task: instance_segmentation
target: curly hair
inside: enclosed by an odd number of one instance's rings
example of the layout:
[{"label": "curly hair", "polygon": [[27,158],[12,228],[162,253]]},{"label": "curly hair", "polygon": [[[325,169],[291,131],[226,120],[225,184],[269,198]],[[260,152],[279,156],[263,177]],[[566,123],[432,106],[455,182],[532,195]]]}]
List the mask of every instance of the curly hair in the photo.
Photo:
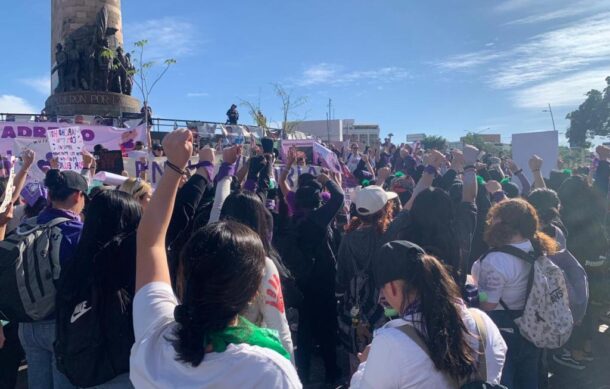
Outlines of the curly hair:
[{"label": "curly hair", "polygon": [[536,252],[552,255],[557,251],[557,243],[550,237],[541,231],[540,222],[538,216],[534,207],[525,200],[519,199],[513,199],[496,204],[491,208],[488,214],[487,219],[484,238],[486,243],[493,248],[497,248],[511,243],[511,240],[518,234],[524,238],[530,240]]},{"label": "curly hair", "polygon": [[394,205],[393,201],[388,201],[384,207],[379,211],[370,215],[358,215],[356,212],[356,216],[352,217],[348,224],[345,227],[345,231],[348,233],[356,230],[365,225],[374,226],[379,235],[385,233],[393,218],[394,210]]}]

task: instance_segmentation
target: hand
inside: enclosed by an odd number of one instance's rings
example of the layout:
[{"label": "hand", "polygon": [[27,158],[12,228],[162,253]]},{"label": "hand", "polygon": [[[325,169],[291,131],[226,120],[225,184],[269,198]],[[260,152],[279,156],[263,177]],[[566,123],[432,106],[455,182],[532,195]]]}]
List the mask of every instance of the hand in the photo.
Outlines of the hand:
[{"label": "hand", "polygon": [[13,204],[9,203],[5,212],[0,214],[0,226],[2,227],[7,225],[13,218]]},{"label": "hand", "polygon": [[518,166],[513,160],[509,159],[507,161],[508,166],[510,170],[513,174],[519,170],[519,168]]},{"label": "hand", "polygon": [[463,168],[465,165],[465,161],[463,152],[460,150],[454,149],[452,152],[452,160],[454,168],[457,169]]},{"label": "hand", "polygon": [[231,165],[237,162],[238,157],[241,153],[241,146],[238,145],[227,148],[226,147],[223,151],[223,162]]},{"label": "hand", "polygon": [[322,173],[318,175],[317,180],[324,186],[330,179],[327,175]]},{"label": "hand", "polygon": [[540,171],[541,168],[543,164],[543,159],[536,155],[534,155],[530,158],[529,163],[530,170],[533,172],[538,171]]},{"label": "hand", "polygon": [[287,153],[286,158],[286,165],[289,166],[293,165],[296,159],[296,150],[294,147],[290,147]]},{"label": "hand", "polygon": [[474,165],[476,165],[475,164],[480,153],[480,150],[474,146],[470,145],[465,145],[462,152],[463,152],[465,166]]},{"label": "hand", "polygon": [[362,363],[367,361],[371,346],[370,344],[366,346],[362,353],[358,353],[357,356],[361,364]]},{"label": "hand", "polygon": [[609,157],[610,159],[610,147],[602,145],[601,145],[596,148],[597,155],[598,154],[599,155],[599,159],[604,161],[608,160]]},{"label": "hand", "polygon": [[438,151],[436,150],[431,150],[428,159],[428,163],[434,167],[438,170],[442,166],[446,159],[444,155]]},{"label": "hand", "polygon": [[215,162],[215,150],[209,147],[210,146],[205,146],[204,148],[200,149],[198,153],[199,155],[199,162],[209,162],[213,164],[214,166]]},{"label": "hand", "polygon": [[502,191],[502,187],[500,183],[499,182],[494,180],[491,180],[486,182],[485,187],[486,189],[489,194],[493,194],[497,192]]},{"label": "hand", "polygon": [[193,139],[192,132],[186,129],[182,128],[173,131],[165,136],[162,143],[164,151],[167,157],[167,160],[181,169],[185,169],[192,154],[193,146]]},{"label": "hand", "polygon": [[25,149],[22,154],[21,156],[23,161],[23,169],[29,169],[33,163],[35,158],[35,153],[33,150],[29,149]]},{"label": "hand", "polygon": [[82,152],[83,164],[83,168],[86,169],[90,169],[95,161],[94,157],[88,151],[84,150]]}]

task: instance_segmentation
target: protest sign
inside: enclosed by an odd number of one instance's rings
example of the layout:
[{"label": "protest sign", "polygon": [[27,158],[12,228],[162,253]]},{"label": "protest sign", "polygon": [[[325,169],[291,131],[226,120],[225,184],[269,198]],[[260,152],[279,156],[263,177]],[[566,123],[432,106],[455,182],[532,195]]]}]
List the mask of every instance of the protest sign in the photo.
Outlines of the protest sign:
[{"label": "protest sign", "polygon": [[523,169],[530,182],[533,178],[529,169],[528,170],[529,159],[535,154],[542,158],[544,162],[541,170],[544,177],[549,177],[551,170],[556,169],[559,154],[558,147],[558,132],[554,131],[547,131],[543,132],[521,133],[512,135],[512,155],[513,159],[518,166]]},{"label": "protest sign", "polygon": [[57,159],[58,169],[62,171],[70,170],[81,173],[83,166],[83,162],[82,153],[84,146],[83,138],[79,127],[65,127],[67,128],[49,129],[46,133],[50,148],[53,154],[53,158]]},{"label": "protest sign", "polygon": [[[84,125],[80,125],[80,131],[86,149],[92,151],[94,146],[98,144],[109,150],[120,150],[126,153],[127,152],[134,149],[137,141],[147,142],[146,129],[145,125],[129,129],[125,129],[106,126]],[[19,154],[20,150],[13,150],[16,140],[20,140],[20,144],[29,143],[46,138],[46,132],[50,129],[55,129],[67,126],[63,123],[45,122],[6,122],[0,121],[0,153],[15,155]]]},{"label": "protest sign", "polygon": [[281,156],[284,161],[286,156],[289,149],[293,147],[297,150],[297,158],[305,158],[306,163],[312,163],[314,160],[313,149],[315,141],[311,140],[283,140],[281,146]]},{"label": "protest sign", "polygon": [[313,146],[314,160],[317,165],[323,166],[334,172],[339,173],[341,172],[341,166],[339,162],[336,154],[327,148],[316,142]]}]

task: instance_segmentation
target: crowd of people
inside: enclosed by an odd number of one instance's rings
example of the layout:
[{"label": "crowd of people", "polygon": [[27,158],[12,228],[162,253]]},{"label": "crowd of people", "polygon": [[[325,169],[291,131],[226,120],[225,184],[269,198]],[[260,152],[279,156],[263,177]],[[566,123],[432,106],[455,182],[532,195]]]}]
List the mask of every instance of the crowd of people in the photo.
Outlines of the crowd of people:
[{"label": "crowd of people", "polygon": [[[14,290],[1,284],[0,311],[0,387],[14,388],[20,363],[25,356],[29,388],[298,388],[313,382],[315,359],[323,362],[325,383],[330,387],[377,388],[466,388],[470,387],[545,388],[549,361],[580,371],[594,360],[592,340],[598,318],[586,304],[581,314],[572,311],[571,338],[552,351],[536,345],[517,323],[527,312],[538,264],[569,249],[591,284],[591,304],[608,301],[604,259],[609,246],[606,235],[610,170],[610,147],[598,147],[599,160],[583,175],[559,170],[544,178],[540,170],[545,161],[534,155],[523,168],[507,158],[487,155],[471,145],[447,152],[385,142],[376,149],[361,150],[356,142],[344,151],[328,145],[340,161],[341,172],[323,167],[318,175],[303,173],[293,183],[288,174],[302,156],[295,148],[280,156],[266,137],[246,153],[243,145],[198,149],[199,164],[189,164],[195,148],[192,131],[177,128],[151,151],[167,158],[163,176],[155,188],[141,178],[130,178],[118,187],[90,187],[92,157],[86,152],[83,173],[50,169],[43,183],[25,182],[35,157],[28,149],[22,153],[11,204],[0,216],[0,280],[18,276]],[[238,117],[234,106],[227,113],[230,122]],[[282,159],[282,171],[276,178],[274,168]],[[529,168],[533,183],[522,171]],[[248,158],[237,170],[238,159]]]}]

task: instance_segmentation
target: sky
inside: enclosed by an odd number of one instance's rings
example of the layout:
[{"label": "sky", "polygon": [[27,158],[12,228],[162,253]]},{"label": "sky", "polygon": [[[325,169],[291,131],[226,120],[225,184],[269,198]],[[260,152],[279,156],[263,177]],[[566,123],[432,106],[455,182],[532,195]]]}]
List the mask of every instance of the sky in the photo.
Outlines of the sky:
[{"label": "sky", "polygon": [[[223,122],[230,103],[240,104],[241,121],[251,123],[243,100],[259,104],[270,122],[281,121],[281,100],[274,94],[273,83],[279,83],[295,97],[307,97],[307,103],[295,112],[291,119],[326,120],[328,100],[332,98],[332,118],[355,119],[357,123],[379,123],[383,135],[390,133],[403,142],[407,133],[425,133],[457,140],[467,132],[500,133],[507,143],[512,133],[551,130],[553,126],[546,105],[551,103],[558,132],[564,133],[570,124],[565,115],[578,107],[588,89],[605,89],[605,78],[610,75],[610,0],[427,0],[326,0],[204,1],[188,0],[159,1],[123,0],[123,26],[126,49],[131,50],[135,41],[149,39],[145,57],[159,61],[170,58],[178,60],[149,97],[156,117]],[[0,112],[39,112],[49,94],[51,0],[3,1],[3,22],[0,26],[4,52],[0,64]]]}]

